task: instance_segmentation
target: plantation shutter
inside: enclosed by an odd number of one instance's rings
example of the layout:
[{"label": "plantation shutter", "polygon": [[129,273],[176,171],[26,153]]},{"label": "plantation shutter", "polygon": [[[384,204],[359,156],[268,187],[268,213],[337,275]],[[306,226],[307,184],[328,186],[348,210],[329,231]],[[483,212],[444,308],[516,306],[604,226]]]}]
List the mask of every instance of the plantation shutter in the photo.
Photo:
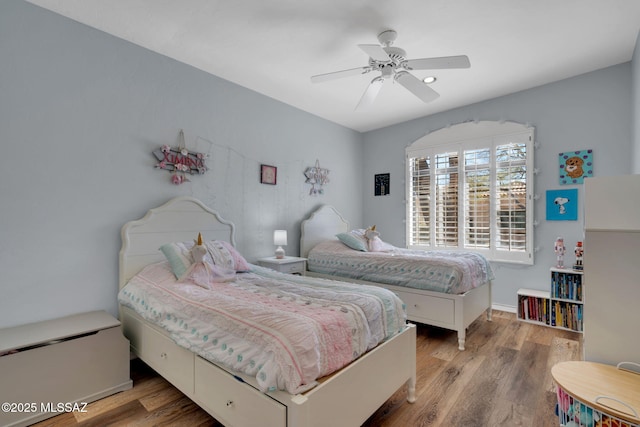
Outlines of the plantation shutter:
[{"label": "plantation shutter", "polygon": [[496,146],[496,172],[497,188],[495,204],[497,212],[497,227],[499,231],[496,237],[496,248],[500,251],[525,251],[526,245],[527,229],[526,225],[527,211],[527,144],[523,142],[514,142]]},{"label": "plantation shutter", "polygon": [[410,240],[417,245],[430,245],[430,240],[431,230],[430,223],[431,219],[430,212],[430,158],[427,156],[421,156],[410,159],[410,164],[409,164],[411,180],[412,195],[410,199],[411,209],[411,217]]},{"label": "plantation shutter", "polygon": [[491,232],[490,216],[491,210],[490,206],[491,184],[491,150],[488,148],[474,149],[465,151],[464,156],[465,161],[464,166],[465,185],[464,198],[464,210],[465,214],[464,229],[464,246],[467,248],[489,248]]},{"label": "plantation shutter", "polygon": [[435,215],[435,247],[458,247],[458,242],[458,163],[458,152],[451,151],[435,155]]},{"label": "plantation shutter", "polygon": [[[509,125],[520,131],[503,134],[492,134],[492,126],[483,127],[484,134],[476,138],[468,137],[436,145],[419,144],[419,140],[407,149],[407,247],[417,249],[465,249],[483,253],[489,260],[533,264],[533,208],[532,204],[533,170],[533,129],[518,125]],[[473,128],[474,124],[462,124],[468,127]]]}]

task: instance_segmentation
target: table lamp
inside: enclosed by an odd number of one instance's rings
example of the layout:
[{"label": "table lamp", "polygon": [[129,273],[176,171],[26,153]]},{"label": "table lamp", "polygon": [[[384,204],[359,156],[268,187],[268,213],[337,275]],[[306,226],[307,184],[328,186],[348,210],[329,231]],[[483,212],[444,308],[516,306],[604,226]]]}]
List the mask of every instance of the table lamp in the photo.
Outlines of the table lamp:
[{"label": "table lamp", "polygon": [[275,252],[275,256],[277,259],[281,259],[285,257],[285,250],[281,247],[287,245],[287,230],[274,230],[274,245],[278,246]]}]

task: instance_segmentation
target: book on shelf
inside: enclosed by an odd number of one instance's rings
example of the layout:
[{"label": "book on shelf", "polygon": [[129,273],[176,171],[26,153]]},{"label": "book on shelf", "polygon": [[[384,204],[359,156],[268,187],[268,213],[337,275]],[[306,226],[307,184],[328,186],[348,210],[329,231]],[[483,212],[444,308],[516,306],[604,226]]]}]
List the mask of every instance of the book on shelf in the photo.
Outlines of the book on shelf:
[{"label": "book on shelf", "polygon": [[556,271],[552,271],[551,278],[551,296],[554,298],[567,299],[581,301],[582,299],[582,275],[578,273]]}]

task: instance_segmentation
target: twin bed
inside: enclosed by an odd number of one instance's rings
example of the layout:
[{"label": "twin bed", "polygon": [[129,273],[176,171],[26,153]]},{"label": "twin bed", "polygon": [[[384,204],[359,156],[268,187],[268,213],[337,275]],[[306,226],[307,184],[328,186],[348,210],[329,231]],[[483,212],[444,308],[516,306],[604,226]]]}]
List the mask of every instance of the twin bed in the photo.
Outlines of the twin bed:
[{"label": "twin bed", "polygon": [[[458,331],[459,350],[464,350],[466,328],[484,312],[491,318],[491,269],[485,258],[473,254],[436,252],[422,253],[387,247],[382,253],[351,250],[335,237],[350,230],[348,223],[332,206],[322,206],[301,224],[301,256],[309,259],[307,276],[288,275],[250,264],[235,250],[235,226],[196,199],[180,196],[123,226],[119,276],[120,320],[134,353],[224,425],[243,426],[359,426],[402,386],[406,385],[408,402],[415,402],[416,360],[416,329],[408,320]],[[198,243],[204,252],[196,252],[192,243],[200,232],[204,243]],[[208,258],[210,263],[197,262],[196,253]]]},{"label": "twin bed", "polygon": [[307,258],[308,275],[380,286],[392,291],[406,303],[408,320],[457,331],[459,349],[464,351],[467,327],[486,311],[487,318],[491,320],[491,283],[493,275],[490,265],[485,258],[472,252],[454,251],[414,251],[397,248],[390,248],[381,252],[373,252],[351,249],[335,237],[350,232],[349,224],[333,206],[323,205],[302,222],[300,247],[301,257]]},{"label": "twin bed", "polygon": [[[181,196],[149,211],[143,218],[125,224],[122,230],[119,279],[120,320],[133,352],[186,395],[225,425],[242,426],[359,426],[404,384],[407,388],[407,401],[415,402],[416,358],[416,332],[414,326],[406,323],[401,299],[385,289],[316,278],[287,275],[256,266],[240,267],[240,255],[234,253],[236,227],[196,199]],[[177,242],[193,242],[200,232],[210,255],[224,269],[214,273],[204,264],[192,263],[203,268],[188,270],[187,279],[178,280],[175,265],[159,248]]]}]

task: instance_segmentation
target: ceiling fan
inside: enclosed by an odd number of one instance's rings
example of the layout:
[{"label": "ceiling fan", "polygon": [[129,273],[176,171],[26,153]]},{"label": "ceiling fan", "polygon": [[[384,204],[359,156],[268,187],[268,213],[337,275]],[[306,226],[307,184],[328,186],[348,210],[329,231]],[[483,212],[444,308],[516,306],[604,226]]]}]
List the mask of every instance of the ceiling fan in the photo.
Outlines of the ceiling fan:
[{"label": "ceiling fan", "polygon": [[424,102],[428,103],[439,97],[438,93],[408,71],[413,70],[442,69],[470,68],[470,62],[466,55],[407,60],[405,50],[392,46],[397,36],[396,30],[385,30],[377,36],[381,45],[371,44],[358,44],[359,48],[369,55],[369,62],[367,66],[311,76],[311,82],[317,83],[359,74],[364,74],[374,71],[380,71],[381,75],[374,78],[368,86],[356,107],[356,110],[363,109],[371,105],[377,96],[385,80],[392,78]]}]

